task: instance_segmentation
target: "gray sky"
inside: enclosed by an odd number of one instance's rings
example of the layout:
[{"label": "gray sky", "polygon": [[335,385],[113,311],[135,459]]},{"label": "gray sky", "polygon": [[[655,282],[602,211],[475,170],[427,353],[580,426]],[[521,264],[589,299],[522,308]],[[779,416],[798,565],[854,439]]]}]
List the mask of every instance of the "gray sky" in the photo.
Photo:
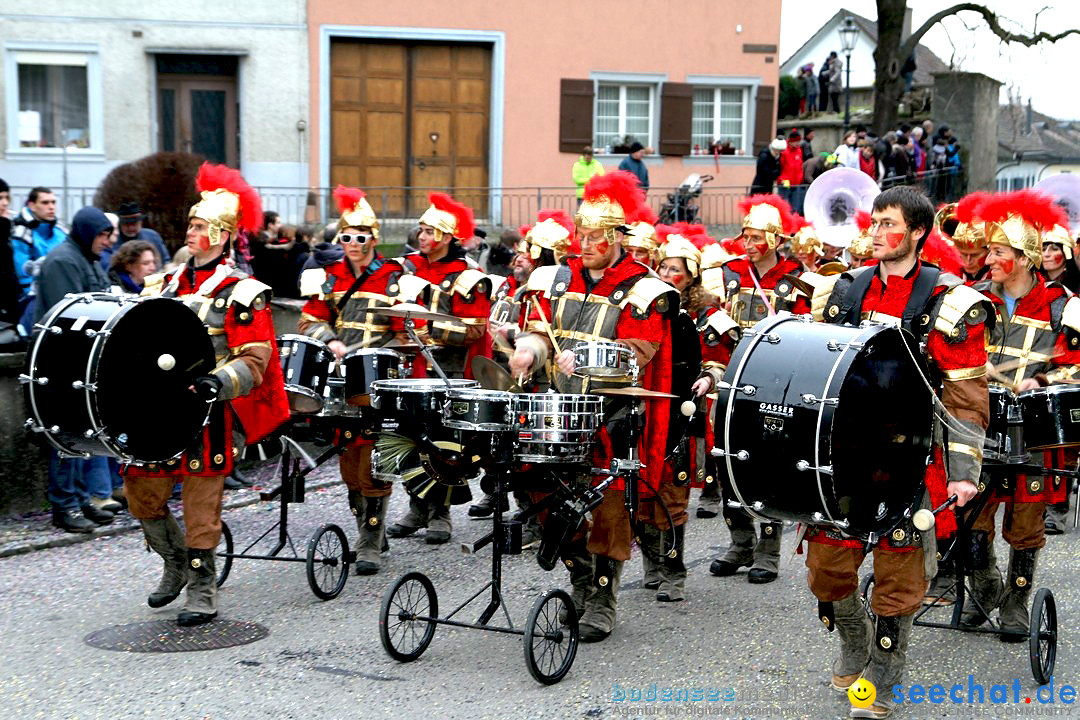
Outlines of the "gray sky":
[{"label": "gray sky", "polygon": [[[921,40],[946,63],[960,70],[984,73],[1004,83],[1002,101],[1006,100],[1006,92],[1019,95],[1025,103],[1030,96],[1035,109],[1056,118],[1080,120],[1080,85],[1076,65],[1080,57],[1080,35],[1073,35],[1053,45],[1045,43],[1030,48],[1017,44],[1002,44],[978,14],[966,12],[940,23]],[[783,0],[781,22],[780,57],[781,63],[799,48],[826,21],[841,7],[876,21],[876,3],[872,0]],[[1042,8],[1048,8],[1039,15],[1038,29],[1056,33],[1068,28],[1080,28],[1080,0],[1035,0],[1031,2],[984,0],[983,4],[999,15],[1003,26],[1016,32],[1023,31],[1030,33],[1035,26],[1035,13]],[[931,14],[953,4],[941,1],[909,0],[908,5],[913,11],[913,29],[918,28]]]}]

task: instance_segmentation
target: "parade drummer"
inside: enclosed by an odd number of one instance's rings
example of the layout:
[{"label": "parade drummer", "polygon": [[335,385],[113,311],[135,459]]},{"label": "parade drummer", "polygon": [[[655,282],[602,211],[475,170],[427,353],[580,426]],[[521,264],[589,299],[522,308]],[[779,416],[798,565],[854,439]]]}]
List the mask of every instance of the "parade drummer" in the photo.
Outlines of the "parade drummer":
[{"label": "parade drummer", "polygon": [[[490,281],[482,271],[468,267],[461,241],[474,237],[475,226],[472,210],[443,193],[430,193],[431,204],[419,220],[419,252],[405,256],[402,261],[405,270],[431,285],[422,303],[431,311],[455,317],[454,321],[431,321],[418,331],[421,341],[428,345],[443,372],[450,378],[472,378],[471,359],[478,356],[491,357],[487,329],[490,312]],[[409,511],[386,530],[390,538],[407,537],[426,527],[425,541],[431,545],[448,542],[453,529],[448,506],[443,501],[429,501],[411,494]],[[430,377],[436,374],[420,356],[413,365],[413,377]]]},{"label": "parade drummer", "polygon": [[[635,177],[620,170],[594,178],[586,184],[584,198],[574,219],[582,253],[557,268],[550,286],[537,296],[526,333],[519,335],[509,365],[514,376],[541,370],[552,358],[553,384],[560,392],[582,393],[586,379],[575,374],[573,346],[580,341],[616,341],[630,348],[641,371],[641,383],[645,389],[667,392],[671,383],[670,317],[679,309],[675,291],[621,248],[628,214],[645,201]],[[561,556],[570,573],[573,602],[581,613],[581,640],[594,643],[609,636],[615,625],[617,592],[623,564],[630,556],[631,530],[621,482],[608,486],[601,504],[593,510],[591,528],[583,524]],[[642,446],[643,476],[646,485],[656,486],[662,470],[669,408],[654,403],[645,418]],[[612,402],[606,404],[604,421],[591,462],[594,467],[608,467],[613,456],[627,456],[626,438],[630,417],[625,403]],[[548,333],[549,328],[557,339],[560,352],[556,355]]]},{"label": "parade drummer", "polygon": [[[344,256],[328,266],[306,269],[300,276],[300,295],[306,299],[297,329],[302,334],[324,342],[340,361],[349,348],[372,348],[408,342],[402,320],[365,311],[372,307],[389,307],[399,302],[412,299],[424,292],[428,284],[415,276],[407,275],[399,262],[383,257],[378,251],[379,221],[362,190],[338,186],[333,193],[341,215],[333,242],[343,248]],[[344,430],[339,440],[347,445],[339,461],[340,472],[348,490],[348,501],[359,531],[355,562],[356,574],[374,574],[379,570],[381,553],[385,544],[385,513],[393,485],[373,478],[371,464],[373,440]]]},{"label": "parade drummer", "polygon": [[[218,363],[211,373],[195,380],[192,390],[211,404],[208,423],[181,457],[164,463],[125,468],[125,491],[131,514],[140,520],[148,546],[164,559],[164,572],[160,583],[147,599],[150,607],[161,607],[173,601],[187,585],[186,602],[176,621],[183,626],[203,624],[215,618],[218,612],[215,555],[220,536],[223,485],[243,447],[267,436],[290,416],[269,307],[270,287],[227,265],[229,245],[238,232],[256,233],[263,219],[259,194],[244,181],[239,172],[221,165],[202,164],[195,182],[202,199],[190,209],[186,243],[192,258],[174,272],[147,277],[143,295],[180,298],[206,323]],[[183,532],[166,505],[177,481],[182,482]]]},{"label": "parade drummer", "polygon": [[639,539],[645,573],[644,587],[657,590],[656,601],[667,602],[683,600],[686,575],[684,559],[684,539],[691,485],[696,475],[696,438],[705,437],[706,419],[701,411],[687,417],[681,407],[684,402],[693,402],[712,388],[711,376],[699,379],[704,355],[716,356],[714,348],[725,347],[728,354],[721,353],[725,366],[735,341],[731,334],[739,329],[715,304],[715,300],[702,286],[700,276],[701,248],[713,243],[702,226],[681,223],[676,226],[658,226],[658,275],[680,293],[680,312],[671,322],[672,348],[672,392],[679,398],[670,402],[669,423],[665,462],[657,494],[648,489],[642,495],[639,508]]},{"label": "parade drummer", "polygon": [[658,221],[657,215],[648,205],[642,204],[626,218],[626,232],[623,239],[624,250],[631,255],[634,259],[652,269],[656,269],[658,260],[658,235],[655,227]]},{"label": "parade drummer", "polygon": [[800,216],[795,215],[794,229],[789,246],[792,255],[801,265],[804,272],[816,272],[819,266],[820,260],[824,254],[822,241],[818,237],[811,222]]},{"label": "parade drummer", "polygon": [[[785,275],[798,276],[804,271],[798,261],[780,256],[777,251],[794,227],[794,218],[787,202],[775,195],[753,195],[743,200],[738,207],[743,216],[742,235],[746,255],[729,260],[723,267],[723,285],[718,288],[723,309],[741,328],[748,328],[772,313],[782,309],[801,315],[810,311],[809,301]],[[719,577],[733,576],[741,567],[750,566],[747,578],[750,583],[761,584],[772,582],[778,577],[782,522],[760,523],[760,536],[756,533],[752,519],[743,509],[730,507],[725,500],[722,510],[731,534],[731,545],[710,564],[710,572]]]},{"label": "parade drummer", "polygon": [[[953,493],[962,507],[976,494],[984,436],[989,414],[983,333],[992,322],[988,300],[955,277],[919,261],[918,254],[934,226],[934,209],[927,197],[915,187],[897,186],[876,196],[872,213],[873,256],[877,264],[829,277],[815,288],[812,307],[815,320],[856,325],[863,321],[900,325],[920,340],[933,377],[941,378],[939,397],[948,417],[936,412],[932,458],[924,476],[926,491],[923,505],[938,507]],[[890,688],[902,680],[914,613],[919,609],[936,566],[935,533],[919,533],[907,519],[873,547],[874,586],[871,605],[878,622],[873,627],[858,595],[858,570],[867,553],[864,541],[846,536],[831,528],[813,526],[806,532],[808,583],[818,602],[819,617],[830,631],[836,627],[842,644],[839,658],[833,663],[830,686],[844,693],[860,675],[879,688]],[[885,718],[895,706],[889,693],[879,692],[871,708],[851,708],[851,717]],[[950,512],[937,514],[937,533],[943,538],[956,531],[956,521]]]},{"label": "parade drummer", "polygon": [[873,251],[873,236],[870,232],[871,221],[871,214],[863,210],[857,210],[855,214],[855,224],[858,229],[858,233],[852,241],[847,250],[850,271],[867,265],[872,259]]},{"label": "parade drummer", "polygon": [[[997,321],[987,340],[989,382],[1020,392],[1074,380],[1080,370],[1080,300],[1057,283],[1044,281],[1038,271],[1042,261],[1043,233],[1068,220],[1051,198],[1029,190],[987,197],[975,210],[985,224],[989,279],[973,286],[993,301]],[[1029,628],[1027,601],[1031,591],[1039,551],[1045,544],[1044,516],[1047,505],[1066,500],[1068,484],[1060,476],[1008,476],[989,490],[992,495],[973,525],[971,591],[977,602],[966,605],[960,622],[968,627],[983,625],[988,613],[1000,606],[1001,639],[1006,642],[1027,641]],[[1000,504],[1004,504],[1002,534],[1010,547],[1007,581],[1003,589],[993,549],[995,517]],[[1049,468],[1054,453],[1059,467],[1064,467],[1061,450],[1046,453]],[[984,474],[983,481],[991,486],[990,478]]]},{"label": "parade drummer", "polygon": [[989,196],[984,193],[976,192],[966,196],[957,203],[944,206],[940,209],[935,217],[935,224],[938,230],[953,243],[960,256],[963,269],[963,279],[968,285],[989,280],[990,270],[986,262],[988,254],[988,246],[984,225],[975,213],[975,209],[986,201]]}]

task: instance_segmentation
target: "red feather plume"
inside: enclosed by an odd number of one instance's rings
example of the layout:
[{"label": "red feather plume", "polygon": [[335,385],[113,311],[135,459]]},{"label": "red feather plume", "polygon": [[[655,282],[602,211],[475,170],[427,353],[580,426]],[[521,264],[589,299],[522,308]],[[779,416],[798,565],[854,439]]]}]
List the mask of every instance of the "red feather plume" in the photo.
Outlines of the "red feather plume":
[{"label": "red feather plume", "polygon": [[523,224],[518,227],[518,231],[519,235],[523,238],[527,236],[533,226],[527,224]]},{"label": "red feather plume", "polygon": [[628,225],[637,222],[643,222],[656,227],[659,219],[656,213],[651,207],[643,203],[635,209],[626,213],[626,221]]},{"label": "red feather plume", "polygon": [[942,271],[963,277],[963,265],[961,256],[955,246],[944,238],[937,229],[931,231],[919,255],[923,261],[939,267]]},{"label": "red feather plume", "polygon": [[547,209],[539,211],[537,218],[537,222],[542,222],[548,219],[553,219],[566,230],[570,236],[574,236],[576,231],[574,223],[572,219],[566,211],[559,209],[557,210]]},{"label": "red feather plume", "polygon": [[257,191],[246,182],[239,171],[224,165],[214,165],[204,162],[200,168],[195,181],[196,190],[200,192],[222,189],[237,195],[239,199],[238,227],[250,233],[256,233],[263,226],[263,215],[261,199]]},{"label": "red feather plume", "polygon": [[982,218],[976,215],[976,210],[992,197],[990,194],[983,192],[972,192],[960,200],[957,204],[955,212],[956,220],[969,225],[977,219],[982,220]]},{"label": "red feather plume", "polygon": [[626,171],[615,171],[595,176],[585,184],[583,199],[587,201],[594,200],[603,196],[620,205],[625,215],[630,215],[636,212],[645,201],[645,197],[639,185],[636,176]]},{"label": "red feather plume", "polygon": [[810,226],[812,227],[812,223],[804,217],[794,213],[790,232],[794,234],[801,230],[802,228]]},{"label": "red feather plume", "polygon": [[1056,223],[1068,228],[1067,217],[1063,209],[1050,196],[1028,189],[1013,192],[992,195],[975,210],[977,217],[984,222],[1003,222],[1009,215],[1016,214],[1041,231],[1050,230]]},{"label": "red feather plume", "polygon": [[365,193],[361,190],[357,188],[347,187],[339,184],[333,193],[339,212],[343,214],[352,211],[360,200],[365,197]]},{"label": "red feather plume", "polygon": [[791,234],[795,231],[792,229],[794,214],[788,202],[776,194],[757,194],[745,198],[738,203],[739,212],[743,215],[748,214],[751,208],[760,204],[768,204],[773,206],[780,212],[782,229],[784,234]]},{"label": "red feather plume", "polygon": [[864,232],[868,231],[872,223],[871,214],[864,210],[857,210],[855,214],[855,222],[860,231]]},{"label": "red feather plume", "polygon": [[664,224],[656,224],[655,226],[658,244],[663,245],[667,243],[670,235],[675,234],[681,235],[680,229],[675,226]]},{"label": "red feather plume", "polygon": [[746,254],[745,243],[744,243],[741,235],[731,238],[727,238],[720,241],[721,246],[729,253],[733,255],[740,256]]},{"label": "red feather plume", "polygon": [[433,192],[429,196],[429,200],[436,209],[452,214],[456,220],[456,230],[453,237],[464,240],[472,237],[475,233],[475,223],[472,209],[456,201],[446,193]]}]

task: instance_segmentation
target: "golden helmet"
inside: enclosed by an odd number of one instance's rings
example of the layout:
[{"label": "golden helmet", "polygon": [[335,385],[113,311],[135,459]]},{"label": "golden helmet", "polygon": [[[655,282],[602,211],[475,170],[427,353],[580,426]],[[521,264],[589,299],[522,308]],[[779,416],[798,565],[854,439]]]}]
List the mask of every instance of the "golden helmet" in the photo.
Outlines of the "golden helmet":
[{"label": "golden helmet", "polygon": [[765,233],[765,238],[770,250],[775,250],[784,239],[792,224],[792,212],[789,204],[776,194],[758,194],[747,197],[738,204],[738,209],[743,215],[742,228],[760,230]]},{"label": "golden helmet", "polygon": [[333,193],[338,209],[341,214],[338,223],[339,232],[348,227],[370,227],[375,238],[379,238],[379,221],[361,189],[348,187],[339,184]]},{"label": "golden helmet", "polygon": [[538,222],[531,227],[524,237],[530,257],[535,260],[539,257],[542,250],[547,249],[552,250],[558,258],[565,253],[570,244],[573,233],[573,225],[568,214],[562,210],[542,210],[538,215]]},{"label": "golden helmet", "polygon": [[1065,212],[1047,195],[1030,190],[1021,190],[1015,192],[992,195],[974,209],[974,214],[985,223],[986,242],[1007,245],[1023,253],[1035,269],[1042,266],[1042,233],[1057,224],[1067,225]]},{"label": "golden helmet", "polygon": [[1071,260],[1075,254],[1075,241],[1064,226],[1057,224],[1043,234],[1043,243],[1053,243],[1060,244],[1066,260]]},{"label": "golden helmet", "polygon": [[695,278],[699,276],[702,265],[702,248],[710,247],[711,238],[707,235],[703,226],[684,223],[679,223],[675,226],[658,225],[656,229],[659,240],[658,257],[658,262],[671,258],[680,258],[684,260],[689,274]]},{"label": "golden helmet", "polygon": [[796,215],[795,224],[796,229],[790,240],[789,245],[792,253],[810,253],[820,256],[824,256],[824,250],[823,243],[817,235],[813,226],[810,222]]},{"label": "golden helmet", "polygon": [[576,225],[585,229],[594,229],[601,228],[612,231],[609,235],[613,236],[614,230],[626,227],[627,215],[634,213],[644,202],[644,195],[639,186],[637,178],[633,174],[623,171],[615,171],[601,175],[594,176],[585,185],[582,202],[578,209],[574,219]]},{"label": "golden helmet", "polygon": [[433,192],[429,196],[430,206],[419,219],[419,223],[426,224],[447,235],[462,240],[470,238],[475,234],[475,224],[472,210],[444,193]]},{"label": "golden helmet", "polygon": [[222,244],[221,232],[228,232],[232,237],[239,228],[251,233],[257,232],[262,227],[263,217],[261,199],[257,191],[245,181],[239,171],[226,166],[203,163],[196,178],[196,188],[201,194],[201,199],[189,210],[189,219],[195,217],[208,222],[208,241],[212,247]]}]

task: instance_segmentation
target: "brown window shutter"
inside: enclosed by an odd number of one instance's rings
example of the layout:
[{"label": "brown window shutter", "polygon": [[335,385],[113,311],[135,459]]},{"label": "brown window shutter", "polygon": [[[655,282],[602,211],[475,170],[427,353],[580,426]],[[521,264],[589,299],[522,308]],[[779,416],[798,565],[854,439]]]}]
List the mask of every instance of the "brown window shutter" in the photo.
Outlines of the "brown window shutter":
[{"label": "brown window shutter", "polygon": [[564,79],[561,82],[560,123],[559,130],[559,151],[567,153],[580,153],[584,146],[593,144],[594,83],[591,79]]},{"label": "brown window shutter", "polygon": [[757,91],[753,151],[755,155],[767,146],[774,137],[775,120],[776,116],[775,99],[775,86],[758,86]]},{"label": "brown window shutter", "polygon": [[660,133],[659,150],[660,154],[681,156],[690,154],[691,148],[693,86],[688,84],[664,82],[662,86],[661,99]]}]

